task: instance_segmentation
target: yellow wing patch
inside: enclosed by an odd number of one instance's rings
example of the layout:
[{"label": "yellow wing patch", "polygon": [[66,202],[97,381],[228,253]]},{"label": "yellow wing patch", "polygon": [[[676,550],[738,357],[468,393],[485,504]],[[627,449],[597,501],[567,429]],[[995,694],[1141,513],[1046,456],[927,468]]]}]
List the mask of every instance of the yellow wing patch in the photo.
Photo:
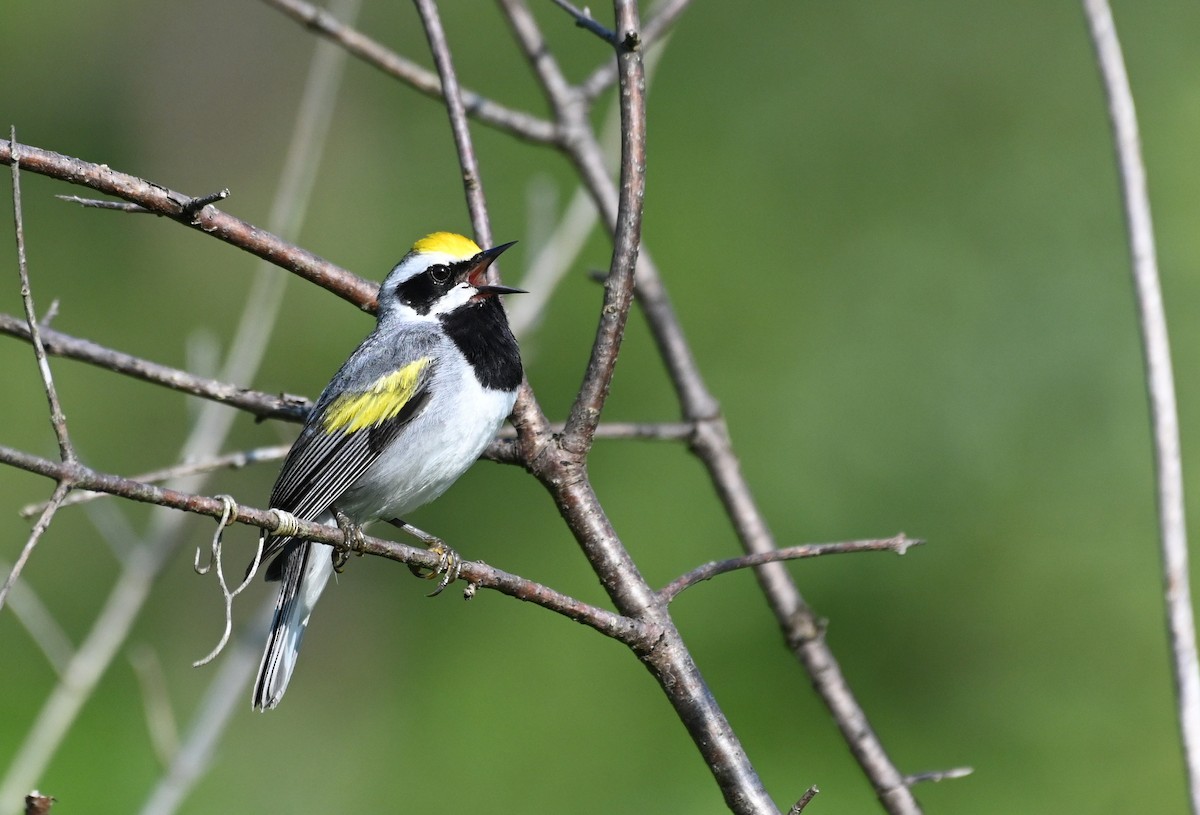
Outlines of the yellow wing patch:
[{"label": "yellow wing patch", "polygon": [[468,238],[459,234],[448,232],[434,232],[417,241],[412,247],[412,252],[432,252],[445,253],[465,260],[474,256],[482,251],[476,243]]},{"label": "yellow wing patch", "polygon": [[427,356],[408,364],[394,372],[380,377],[363,392],[346,393],[336,398],[330,405],[323,419],[323,427],[327,433],[342,432],[349,434],[378,424],[395,417],[413,397],[422,372],[431,361]]}]

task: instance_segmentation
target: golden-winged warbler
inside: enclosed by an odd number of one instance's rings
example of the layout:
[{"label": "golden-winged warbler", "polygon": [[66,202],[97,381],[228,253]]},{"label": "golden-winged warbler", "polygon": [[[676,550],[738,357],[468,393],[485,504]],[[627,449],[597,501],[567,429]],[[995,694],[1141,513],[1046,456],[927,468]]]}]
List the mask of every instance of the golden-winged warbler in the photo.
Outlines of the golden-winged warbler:
[{"label": "golden-winged warbler", "polygon": [[[439,231],[418,240],[385,279],[378,292],[377,327],[350,356],[324,389],[284,462],[270,498],[270,506],[297,518],[341,526],[347,533],[370,521],[397,519],[443,494],[476,460],[511,411],[523,376],[519,351],[498,296],[522,290],[486,283],[487,268],[511,243],[484,250],[462,235]],[[279,703],[294,670],[301,641],[313,608],[338,563],[334,547],[283,535],[263,533],[262,562],[272,561],[265,576],[282,584],[252,698],[254,709],[271,709]],[[445,575],[439,590],[457,573],[457,554],[435,541]]]}]

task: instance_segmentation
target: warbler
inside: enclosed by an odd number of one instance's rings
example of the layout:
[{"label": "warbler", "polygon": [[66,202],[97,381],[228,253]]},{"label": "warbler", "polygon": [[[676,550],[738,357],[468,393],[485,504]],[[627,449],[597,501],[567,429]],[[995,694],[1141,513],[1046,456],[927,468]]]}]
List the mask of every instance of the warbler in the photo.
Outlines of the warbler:
[{"label": "warbler", "polygon": [[[523,290],[486,283],[487,268],[511,243],[484,250],[460,234],[439,231],[419,239],[388,275],[378,291],[377,326],[343,364],[321,394],[285,460],[271,494],[270,506],[306,520],[339,525],[348,533],[373,520],[395,520],[441,495],[472,465],[511,412],[523,374],[519,350],[498,296]],[[265,577],[282,583],[252,698],[254,709],[267,710],[279,704],[294,670],[301,642],[313,608],[335,568],[335,548],[289,536],[273,536],[263,531],[261,562],[271,561]],[[446,574],[440,590],[457,572],[457,555],[432,538]]]}]

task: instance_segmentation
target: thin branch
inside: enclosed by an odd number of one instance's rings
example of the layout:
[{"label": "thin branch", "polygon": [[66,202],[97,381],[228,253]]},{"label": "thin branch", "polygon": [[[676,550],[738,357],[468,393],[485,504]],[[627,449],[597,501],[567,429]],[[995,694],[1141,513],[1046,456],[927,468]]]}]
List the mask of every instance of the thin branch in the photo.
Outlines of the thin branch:
[{"label": "thin branch", "polygon": [[641,234],[645,185],[645,87],[644,68],[641,57],[637,13],[633,4],[617,2],[617,58],[622,67],[620,103],[621,115],[621,161],[618,208],[614,232],[614,244],[601,318],[582,386],[570,412],[563,435],[563,446],[568,449],[585,450],[589,446],[609,391],[631,303]]},{"label": "thin branch", "polygon": [[155,214],[150,210],[137,204],[127,202],[86,198],[80,196],[59,194],[54,197],[67,202],[78,204],[85,208],[105,209],[137,214]]},{"label": "thin branch", "polygon": [[[10,132],[9,148],[12,155],[11,174],[15,232],[21,296],[26,316],[26,324],[49,407],[51,425],[56,437],[62,462],[68,465],[76,463],[76,455],[68,434],[65,415],[61,406],[42,340],[30,285],[25,244],[20,178],[20,158],[13,128]],[[6,598],[22,572],[38,542],[73,485],[68,477],[59,480],[50,500],[32,530],[21,552],[0,589],[0,610],[4,606]]]},{"label": "thin branch", "polygon": [[[777,545],[742,473],[717,401],[708,389],[659,273],[644,246],[637,261],[638,301],[678,395],[685,419],[698,423],[691,447],[703,463],[747,553],[773,551]],[[817,616],[804,600],[783,564],[760,565],[755,572],[785,637],[835,719],[847,743],[890,815],[917,815],[921,809],[866,718],[826,641]],[[585,122],[579,122],[580,99],[566,84],[528,12],[519,0],[500,0],[527,58],[538,74],[564,135],[560,143],[590,190],[607,228],[615,234],[618,193],[604,167],[601,151]],[[525,451],[528,461],[535,461],[543,448],[530,443]]]},{"label": "thin branch", "polygon": [[611,46],[616,46],[616,37],[614,33],[594,19],[588,9],[579,9],[567,0],[553,0],[554,3],[574,18],[576,26],[584,29],[594,34]]},{"label": "thin branch", "polygon": [[31,146],[0,141],[0,164],[12,164],[12,151],[18,149],[22,169],[89,188],[139,204],[152,212],[211,235],[296,274],[328,290],[365,311],[373,312],[378,286],[269,232],[208,205],[193,216],[188,213],[191,203],[199,199],[106,167]]},{"label": "thin branch", "polygon": [[[0,785],[0,800],[8,800],[39,778],[121,646],[143,608],[154,581],[184,537],[184,514],[164,512],[154,514],[145,545],[132,549],[122,561],[122,570],[92,626],[61,679],[41,708]],[[204,199],[189,198],[102,167],[75,162],[59,163],[53,154],[45,154],[46,168],[58,173],[65,169],[82,173],[65,177],[128,199],[133,189],[142,205],[172,203],[180,212],[165,212],[176,221],[209,232],[235,245],[242,242],[267,259],[301,263],[293,269],[348,297],[375,292],[375,287],[272,235],[219,212]],[[272,222],[279,231],[295,223],[296,209],[307,195],[302,177],[317,171],[320,139],[307,138],[332,117],[310,101],[323,96],[330,107],[329,79],[340,72],[314,65],[310,78],[281,183],[272,208]],[[280,276],[260,266],[251,297],[245,300],[239,325],[222,370],[228,378],[250,380],[262,355],[282,287]],[[209,403],[200,412],[184,444],[182,459],[211,455],[224,444],[234,415]],[[204,476],[194,475],[183,479],[183,484],[199,488]],[[312,154],[306,156],[293,147],[307,142]],[[360,299],[360,307],[369,309],[372,303]]]},{"label": "thin branch", "polygon": [[812,784],[801,797],[790,809],[788,815],[800,815],[812,800],[819,792],[818,786]]},{"label": "thin branch", "polygon": [[70,476],[66,475],[60,480],[32,530],[16,561],[13,565],[4,583],[0,588],[0,609],[3,608],[7,597],[20,576],[32,553],[71,488]]},{"label": "thin branch", "polygon": [[[434,0],[413,0],[422,21],[442,86],[442,94],[449,117],[459,162],[468,210],[478,244],[486,248],[492,246],[493,242],[479,165],[470,134],[466,110],[444,29]],[[488,281],[494,284],[499,281],[499,273],[494,263],[487,272]]]},{"label": "thin branch", "polygon": [[902,533],[892,538],[850,541],[821,544],[807,544],[788,547],[769,552],[751,554],[720,561],[713,561],[691,570],[665,586],[658,592],[662,602],[671,602],[682,591],[698,583],[732,571],[755,567],[767,563],[816,557],[825,555],[872,551],[892,551],[902,556],[912,546],[921,545],[923,541],[909,538]]},{"label": "thin branch", "polygon": [[1082,0],[1106,95],[1119,173],[1141,337],[1153,439],[1164,596],[1177,700],[1177,713],[1187,773],[1191,812],[1200,814],[1200,671],[1189,576],[1180,436],[1168,333],[1158,268],[1150,205],[1134,101],[1111,10],[1106,0]]},{"label": "thin branch", "polygon": [[[284,458],[291,447],[285,444],[257,448],[201,459],[132,476],[132,480],[148,483],[161,483],[188,476],[211,473],[220,470],[238,470],[254,464],[275,462]],[[107,497],[107,493],[80,490],[74,492],[62,503],[63,507],[87,503],[100,498]],[[19,510],[19,516],[28,518],[44,509],[45,503],[27,505]]]},{"label": "thin branch", "polygon": [[[832,650],[825,639],[825,628],[815,611],[806,603],[785,565],[769,563],[755,568],[755,574],[789,646],[808,674],[813,686],[832,715],[848,747],[873,786],[880,801],[891,815],[919,815],[921,810],[902,774],[892,761],[854,694]],[[698,422],[692,448],[707,468],[719,497],[745,550],[754,553],[769,552],[777,548],[774,537],[743,476],[724,421],[719,415],[716,419]],[[707,393],[697,370],[693,387],[697,392]]]},{"label": "thin branch", "polygon": [[[614,1],[623,135],[621,166],[622,184],[619,196],[611,183],[582,101],[567,85],[528,9],[521,0],[500,0],[517,40],[540,80],[564,134],[561,144],[587,183],[614,238],[614,251],[597,341],[581,391],[561,440],[527,433],[517,441],[527,467],[546,486],[608,593],[622,612],[658,624],[664,633],[652,652],[638,654],[659,683],[705,759],[730,808],[737,813],[772,813],[778,811],[689,653],[665,606],[645,581],[612,526],[587,478],[585,460],[607,391],[631,297],[640,233],[644,162],[644,69],[640,58],[637,11],[634,2]],[[513,421],[521,430],[520,400]],[[533,432],[543,429],[530,422]]]},{"label": "thin branch", "polygon": [[[205,458],[130,476],[132,480],[155,484],[193,475],[206,474],[222,470],[235,470],[254,465],[281,461],[292,445],[282,444],[256,448]],[[635,423],[629,422],[612,422],[599,424],[595,438],[603,440],[688,441],[695,431],[695,425],[684,422]],[[501,432],[496,442],[484,451],[482,458],[503,463],[518,463],[515,452],[509,449],[517,434],[510,428]],[[74,506],[110,496],[106,493],[75,489],[61,504],[62,507]],[[23,506],[18,512],[21,517],[29,519],[44,510],[46,502]],[[560,432],[563,426],[559,423],[551,426],[553,432]]]},{"label": "thin branch", "polygon": [[[442,83],[437,75],[403,57],[348,25],[340,23],[325,11],[302,0],[263,0],[266,4],[275,8],[315,33],[335,43],[364,62],[403,82],[419,92],[433,98],[442,98]],[[469,90],[463,90],[462,97],[468,114],[482,123],[527,141],[535,143],[551,143],[557,139],[556,129],[551,123],[525,112],[508,108]]]},{"label": "thin branch", "polygon": [[[463,562],[460,574],[463,581],[544,607],[628,644],[644,647],[657,635],[654,627],[578,600],[555,590],[480,562]],[[220,519],[228,506],[220,499],[147,484],[94,470],[78,463],[70,465],[45,459],[0,445],[0,462],[55,480],[71,479],[79,488],[110,493],[127,499]],[[344,549],[379,556],[428,570],[438,567],[438,556],[427,549],[414,547],[399,542],[364,535],[362,541],[346,542],[340,529],[300,520],[296,536]],[[235,522],[275,531],[281,525],[275,510],[264,510],[238,504]]]},{"label": "thin branch", "polygon": [[[232,406],[264,419],[271,418],[301,423],[311,408],[311,402],[303,397],[291,395],[276,396],[195,375],[187,371],[146,360],[53,330],[42,329],[41,333],[47,353],[80,361],[151,383]],[[11,315],[0,314],[0,333],[28,341],[31,335],[27,324]]]},{"label": "thin branch", "polygon": [[931,771],[913,774],[905,776],[905,783],[910,786],[921,783],[936,783],[946,780],[962,778],[970,775],[974,772],[974,768],[965,766],[945,770]]},{"label": "thin branch", "polygon": [[[651,10],[642,28],[641,39],[648,53],[652,53],[690,4],[691,0],[667,0]],[[578,91],[583,98],[591,102],[617,81],[617,69],[615,61],[608,60],[596,69],[582,82],[578,85]]]},{"label": "thin branch", "polygon": [[[12,197],[14,209],[14,222],[21,296],[31,343],[49,406],[51,424],[57,440],[61,459],[65,462],[73,462],[76,456],[67,432],[66,421],[50,369],[40,330],[31,290],[26,253],[20,180],[21,158],[13,127],[10,133],[9,148],[11,156]],[[0,607],[4,603],[0,593]]]}]

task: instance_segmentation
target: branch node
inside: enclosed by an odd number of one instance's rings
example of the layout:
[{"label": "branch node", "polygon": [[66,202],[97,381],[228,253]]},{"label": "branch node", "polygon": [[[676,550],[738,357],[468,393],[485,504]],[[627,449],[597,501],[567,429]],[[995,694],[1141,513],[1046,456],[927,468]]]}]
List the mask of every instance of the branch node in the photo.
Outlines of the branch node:
[{"label": "branch node", "polygon": [[219,191],[202,196],[189,199],[186,203],[182,204],[180,210],[180,214],[185,217],[192,223],[196,223],[199,213],[205,207],[215,202],[227,198],[230,194],[229,188],[226,188]]}]

